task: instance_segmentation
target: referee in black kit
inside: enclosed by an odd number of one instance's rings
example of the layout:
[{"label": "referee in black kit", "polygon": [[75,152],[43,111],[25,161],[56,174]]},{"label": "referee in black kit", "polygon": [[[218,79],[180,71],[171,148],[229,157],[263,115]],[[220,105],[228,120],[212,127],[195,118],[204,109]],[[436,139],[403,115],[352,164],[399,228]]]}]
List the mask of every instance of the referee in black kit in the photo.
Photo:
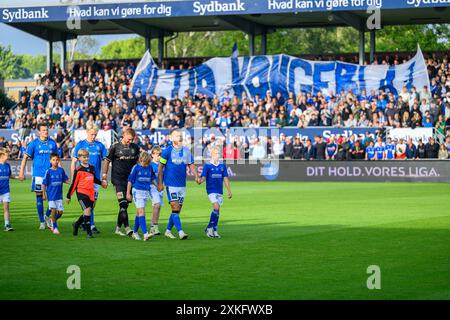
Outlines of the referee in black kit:
[{"label": "referee in black kit", "polygon": [[[116,143],[111,146],[105,162],[102,179],[103,180],[107,181],[110,162],[112,167],[111,181],[115,188],[117,197],[119,204],[119,209],[117,225],[115,232],[117,235],[124,236],[126,235],[131,236],[133,232],[129,225],[128,213],[127,211],[129,204],[126,197],[128,177],[133,167],[137,162],[140,154],[140,149],[138,145],[133,142],[136,136],[136,132],[132,128],[128,128],[123,131],[121,141]],[[122,224],[125,228],[126,234],[121,231]]]}]

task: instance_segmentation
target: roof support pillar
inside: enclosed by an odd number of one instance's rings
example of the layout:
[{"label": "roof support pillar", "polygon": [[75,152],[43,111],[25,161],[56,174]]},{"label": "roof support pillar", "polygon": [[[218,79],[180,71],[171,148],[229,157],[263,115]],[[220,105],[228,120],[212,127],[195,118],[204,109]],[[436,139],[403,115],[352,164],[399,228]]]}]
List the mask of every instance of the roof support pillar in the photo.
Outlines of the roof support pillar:
[{"label": "roof support pillar", "polygon": [[373,63],[375,59],[376,45],[376,30],[374,29],[370,31],[370,61],[371,65]]},{"label": "roof support pillar", "polygon": [[250,56],[254,56],[255,54],[255,35],[254,33],[250,33],[248,34],[249,40],[249,52]]},{"label": "roof support pillar", "polygon": [[49,29],[47,32],[47,52],[46,67],[49,71],[52,76],[53,73],[52,63],[53,61],[53,34],[52,30]]}]

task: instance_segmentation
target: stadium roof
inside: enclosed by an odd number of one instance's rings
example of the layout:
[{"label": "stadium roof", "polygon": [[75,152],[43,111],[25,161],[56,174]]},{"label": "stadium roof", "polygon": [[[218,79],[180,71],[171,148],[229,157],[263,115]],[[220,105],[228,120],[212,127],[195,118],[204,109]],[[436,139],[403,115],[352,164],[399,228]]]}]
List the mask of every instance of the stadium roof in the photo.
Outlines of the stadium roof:
[{"label": "stadium roof", "polygon": [[[43,39],[49,40],[49,31],[53,31],[52,40],[57,41],[82,35],[94,35],[135,33],[145,37],[156,38],[162,32],[167,36],[174,32],[239,30],[256,35],[279,28],[296,28],[346,26],[358,27],[370,15],[366,12],[369,6],[351,6],[355,2],[370,3],[370,0],[322,0],[252,0],[226,0],[216,1],[212,0],[184,1],[175,0],[161,2],[157,1],[91,0],[28,0],[14,1],[0,0],[1,13],[0,21]],[[450,0],[402,0],[388,1],[372,0],[374,4],[381,3],[381,21],[383,25],[450,23]],[[69,28],[67,22],[72,23],[75,18],[80,18],[80,28]],[[328,4],[337,5],[330,10]]]},{"label": "stadium roof", "polygon": [[[28,33],[48,41],[47,66],[49,70],[53,55],[52,42],[63,41],[61,65],[65,65],[66,53],[66,40],[73,39],[81,35],[96,35],[133,33],[145,37],[146,48],[150,49],[150,40],[158,37],[158,60],[161,61],[164,55],[164,37],[172,35],[177,32],[239,30],[249,34],[249,54],[254,55],[255,36],[262,35],[262,53],[265,54],[267,43],[267,34],[281,28],[297,28],[351,26],[359,30],[359,60],[362,65],[365,55],[364,50],[366,22],[373,12],[373,8],[379,9],[381,25],[402,25],[450,23],[450,0],[271,0],[168,0],[164,1],[146,0],[129,1],[123,0],[22,0],[18,1],[0,0],[0,21]],[[375,30],[371,30],[370,52],[372,60],[375,49]]]}]

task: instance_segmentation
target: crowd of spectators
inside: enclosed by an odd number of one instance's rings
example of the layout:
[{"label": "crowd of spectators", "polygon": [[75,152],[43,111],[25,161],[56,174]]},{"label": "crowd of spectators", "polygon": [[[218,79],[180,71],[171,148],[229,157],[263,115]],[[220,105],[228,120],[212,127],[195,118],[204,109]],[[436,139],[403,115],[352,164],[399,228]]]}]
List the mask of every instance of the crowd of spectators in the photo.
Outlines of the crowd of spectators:
[{"label": "crowd of spectators", "polygon": [[[180,97],[171,100],[139,93],[133,95],[129,90],[136,66],[134,62],[100,63],[95,60],[75,65],[68,73],[55,64],[52,73],[47,72],[37,80],[36,87],[32,90],[24,89],[16,107],[10,110],[0,106],[0,128],[19,130],[20,136],[25,137],[40,123],[45,123],[52,129],[59,129],[64,138],[60,141],[63,154],[68,154],[73,143],[72,139],[67,135],[74,130],[95,127],[105,130],[111,129],[119,134],[126,127],[141,129],[209,127],[218,127],[222,129],[233,127],[255,128],[262,127],[280,128],[285,127],[299,128],[316,127],[369,127],[382,128],[389,127],[400,128],[433,127],[443,136],[447,135],[446,127],[450,125],[450,64],[448,54],[441,57],[430,55],[426,59],[430,80],[430,88],[405,88],[396,95],[382,89],[377,92],[362,92],[358,96],[350,90],[336,93],[330,92],[320,92],[316,95],[302,93],[297,96],[291,93],[285,98],[279,93],[267,92],[265,97],[256,97],[253,102],[244,95],[242,97],[232,96],[228,93],[221,97],[208,98],[204,95],[191,96],[187,91]],[[290,154],[290,143],[298,148],[299,143],[308,151],[310,145],[315,145],[317,141],[297,141],[286,141],[288,151],[282,151],[289,158],[300,158]],[[382,64],[397,64],[405,62],[396,56],[388,56],[376,62]],[[187,62],[178,68],[188,68],[193,66]],[[308,155],[303,158],[321,158],[316,155],[312,157]],[[251,154],[250,144],[247,153]]]}]

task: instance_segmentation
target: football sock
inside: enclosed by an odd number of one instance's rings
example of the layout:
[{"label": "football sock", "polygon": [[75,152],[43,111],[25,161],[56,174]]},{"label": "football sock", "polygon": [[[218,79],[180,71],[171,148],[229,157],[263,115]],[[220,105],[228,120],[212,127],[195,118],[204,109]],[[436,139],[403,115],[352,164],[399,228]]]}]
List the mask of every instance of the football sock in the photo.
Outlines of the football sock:
[{"label": "football sock", "polygon": [[122,220],[125,228],[129,227],[129,222],[128,213],[126,209],[122,212],[123,216]]},{"label": "football sock", "polygon": [[54,222],[53,223],[53,229],[58,229],[58,226],[56,221]]},{"label": "football sock", "polygon": [[208,225],[207,228],[213,228],[214,224],[215,215],[215,211],[213,210],[211,213],[210,220]]},{"label": "football sock", "polygon": [[57,213],[55,217],[57,221],[60,217],[61,219],[62,214]]},{"label": "football sock", "polygon": [[9,220],[5,220],[5,228],[8,224],[9,226]]},{"label": "football sock", "polygon": [[145,234],[147,233],[146,220],[145,216],[140,216],[139,219],[139,223],[143,233]]},{"label": "football sock", "polygon": [[79,227],[84,221],[84,214],[80,215],[80,216],[76,222],[76,223]]},{"label": "football sock", "polygon": [[169,222],[167,228],[168,231],[171,231],[173,227],[173,215],[174,215],[172,212],[169,218]]},{"label": "football sock", "polygon": [[140,218],[136,215],[135,219],[134,228],[134,233],[137,233],[139,229],[140,223]]},{"label": "football sock", "polygon": [[91,212],[90,221],[91,227],[94,227],[95,226],[94,221],[94,210],[92,207]]},{"label": "football sock", "polygon": [[120,209],[118,214],[117,223],[117,227],[120,227],[118,228],[122,227],[123,223],[122,222],[122,209]]},{"label": "football sock", "polygon": [[90,216],[84,215],[83,214],[83,219],[85,224],[87,233],[88,235],[92,234],[92,232],[90,226]]},{"label": "football sock", "polygon": [[46,216],[49,217],[50,217],[51,213],[51,209],[49,208],[47,208],[46,212]]},{"label": "football sock", "polygon": [[174,212],[173,215],[173,222],[178,232],[182,230],[182,228],[179,212]]},{"label": "football sock", "polygon": [[213,210],[214,215],[215,215],[214,219],[214,223],[213,224],[214,231],[217,231],[218,222],[219,220],[220,212],[216,210]]},{"label": "football sock", "polygon": [[43,223],[44,223],[44,214],[43,199],[42,195],[37,195],[36,198],[36,203],[37,211],[39,218],[40,222]]}]

